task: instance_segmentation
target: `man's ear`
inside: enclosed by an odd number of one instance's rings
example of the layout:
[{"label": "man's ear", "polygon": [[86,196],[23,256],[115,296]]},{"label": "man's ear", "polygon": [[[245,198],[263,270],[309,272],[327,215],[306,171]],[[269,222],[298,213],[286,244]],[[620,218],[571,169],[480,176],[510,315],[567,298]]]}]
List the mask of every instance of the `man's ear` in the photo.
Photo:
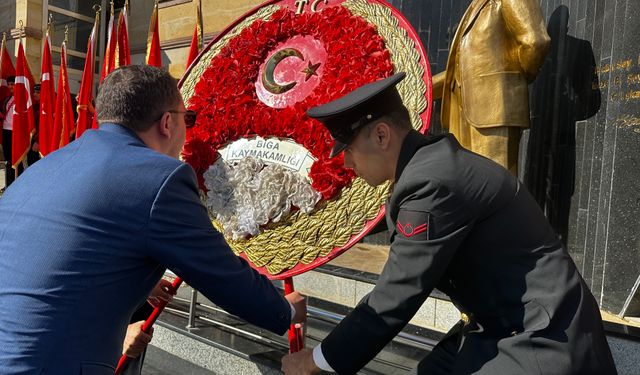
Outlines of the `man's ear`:
[{"label": "man's ear", "polygon": [[165,137],[169,137],[171,136],[170,127],[170,118],[171,114],[169,112],[165,112],[159,121],[158,128],[159,133]]},{"label": "man's ear", "polygon": [[372,134],[375,142],[377,146],[383,149],[388,148],[390,141],[391,134],[391,129],[389,124],[385,122],[379,122],[375,127]]}]

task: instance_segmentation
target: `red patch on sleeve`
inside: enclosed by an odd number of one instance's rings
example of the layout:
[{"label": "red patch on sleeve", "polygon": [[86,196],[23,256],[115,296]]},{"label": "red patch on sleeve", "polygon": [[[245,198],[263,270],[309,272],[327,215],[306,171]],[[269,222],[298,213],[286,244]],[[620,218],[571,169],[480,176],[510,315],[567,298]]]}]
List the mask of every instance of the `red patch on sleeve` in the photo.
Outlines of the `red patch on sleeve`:
[{"label": "red patch on sleeve", "polygon": [[429,227],[429,218],[430,214],[428,212],[404,210],[400,210],[396,223],[396,229],[397,233],[407,238],[410,238],[418,240],[424,240],[428,239]]}]

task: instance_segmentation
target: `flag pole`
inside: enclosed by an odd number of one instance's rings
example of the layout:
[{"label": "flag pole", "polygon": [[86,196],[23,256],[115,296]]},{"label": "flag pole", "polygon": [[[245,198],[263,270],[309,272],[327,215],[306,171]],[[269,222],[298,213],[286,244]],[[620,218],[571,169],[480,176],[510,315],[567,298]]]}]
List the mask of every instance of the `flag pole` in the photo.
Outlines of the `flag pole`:
[{"label": "flag pole", "polygon": [[93,81],[95,68],[94,64],[95,58],[97,34],[99,26],[101,7],[97,4],[93,6],[95,14],[94,24],[87,43],[87,50],[80,88],[76,96],[77,100],[76,110],[78,114],[76,125],[76,139],[83,135],[86,130],[91,129],[95,114],[95,110],[92,104],[93,96]]},{"label": "flag pole", "polygon": [[[19,37],[21,45],[22,43],[22,39],[24,31],[24,24],[23,20],[19,20]],[[17,179],[19,175],[19,166],[16,168],[14,168],[14,178]],[[15,108],[14,111],[15,113]]]},{"label": "flag pole", "polygon": [[21,20],[19,20],[19,36],[21,43],[22,41],[22,39],[24,31],[24,22]]},{"label": "flag pole", "polygon": [[[39,118],[38,141],[40,146],[39,153],[41,157],[47,156],[50,150],[53,121],[53,110],[54,106],[53,102],[55,99],[53,77],[53,70],[51,58],[51,42],[53,22],[53,14],[49,14],[45,36],[43,42],[40,78],[41,76],[41,92],[40,105],[37,117]],[[34,117],[37,115],[34,112]]]},{"label": "flag pole", "polygon": [[50,12],[48,20],[46,33],[51,37],[52,33],[53,18],[53,14],[51,13]]},{"label": "flag pole", "polygon": [[6,42],[6,32],[3,32],[2,41],[0,47],[0,79],[1,81],[3,76],[2,69],[2,64],[4,53]]},{"label": "flag pole", "polygon": [[198,48],[199,52],[204,46],[204,32],[203,28],[202,11],[202,7],[201,0],[198,0],[197,5],[197,16],[198,38]]}]

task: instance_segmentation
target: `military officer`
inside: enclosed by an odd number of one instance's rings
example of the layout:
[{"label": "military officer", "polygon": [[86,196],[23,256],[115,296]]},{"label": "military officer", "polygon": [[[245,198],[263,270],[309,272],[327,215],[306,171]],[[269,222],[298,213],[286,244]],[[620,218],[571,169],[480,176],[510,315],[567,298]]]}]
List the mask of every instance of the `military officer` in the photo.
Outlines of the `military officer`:
[{"label": "military officer", "polygon": [[453,135],[425,136],[411,128],[409,116],[395,87],[406,75],[399,73],[389,78],[366,85],[335,101],[309,110],[308,115],[323,122],[335,140],[332,156],[344,152],[344,164],[373,186],[392,179],[395,186],[385,209],[391,244],[389,258],[374,289],[358,305],[316,348],[285,356],[282,367],[285,374],[313,374],[323,370],[353,375],[370,361],[409,321],[436,287],[446,294],[468,318],[459,322],[419,364],[413,374],[615,374],[616,370],[604,333],[597,303],[556,234],[524,186],[508,171],[494,162],[462,148]]}]

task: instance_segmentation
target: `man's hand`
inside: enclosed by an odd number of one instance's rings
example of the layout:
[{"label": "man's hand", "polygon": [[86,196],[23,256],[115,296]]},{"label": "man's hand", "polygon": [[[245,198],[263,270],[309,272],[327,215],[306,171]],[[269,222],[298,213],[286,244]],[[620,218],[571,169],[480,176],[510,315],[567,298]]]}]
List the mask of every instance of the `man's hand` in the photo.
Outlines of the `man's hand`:
[{"label": "man's hand", "polygon": [[281,369],[285,375],[311,375],[320,373],[321,370],[316,366],[313,360],[313,353],[311,349],[305,348],[298,352],[284,356],[282,360],[282,365]]},{"label": "man's hand", "polygon": [[285,296],[288,302],[292,304],[295,310],[295,315],[292,319],[291,323],[302,323],[306,321],[307,310],[306,301],[306,297],[298,292],[293,292]]},{"label": "man's hand", "polygon": [[173,294],[170,292],[172,283],[165,279],[161,279],[151,293],[147,300],[154,308],[158,306],[161,301],[171,302],[173,298]]},{"label": "man's hand", "polygon": [[138,321],[140,322],[133,323],[128,326],[127,331],[123,345],[122,354],[132,358],[137,358],[144,350],[152,338],[153,329],[151,326],[151,333],[148,334],[142,331],[142,326],[144,323],[144,321]]}]

